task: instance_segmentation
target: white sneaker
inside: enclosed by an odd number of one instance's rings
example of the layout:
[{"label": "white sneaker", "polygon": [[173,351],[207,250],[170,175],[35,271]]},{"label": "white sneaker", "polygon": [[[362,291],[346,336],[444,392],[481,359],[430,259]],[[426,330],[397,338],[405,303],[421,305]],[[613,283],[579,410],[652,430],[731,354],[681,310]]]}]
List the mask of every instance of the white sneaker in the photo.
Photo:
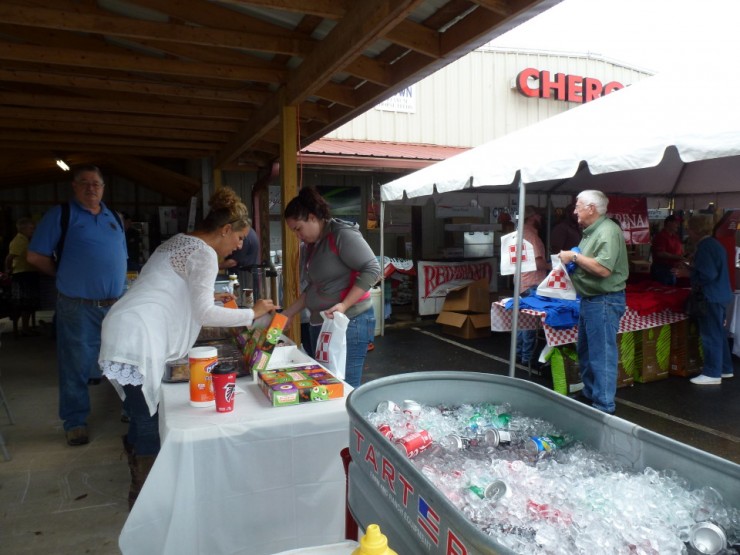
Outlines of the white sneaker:
[{"label": "white sneaker", "polygon": [[733,378],[734,374],[732,373],[723,373],[722,372],[721,377],[725,379],[732,378]]},{"label": "white sneaker", "polygon": [[718,378],[710,377],[702,374],[695,377],[690,380],[691,383],[698,385],[714,385],[721,384],[722,380],[721,377],[716,377]]}]

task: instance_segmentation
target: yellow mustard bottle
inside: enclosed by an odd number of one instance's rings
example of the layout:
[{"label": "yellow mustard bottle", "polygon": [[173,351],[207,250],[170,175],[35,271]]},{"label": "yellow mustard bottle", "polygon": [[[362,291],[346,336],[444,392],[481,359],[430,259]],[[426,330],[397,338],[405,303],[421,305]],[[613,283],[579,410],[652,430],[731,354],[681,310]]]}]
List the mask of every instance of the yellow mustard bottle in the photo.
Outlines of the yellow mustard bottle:
[{"label": "yellow mustard bottle", "polygon": [[387,537],[381,533],[380,527],[375,524],[371,524],[367,527],[366,534],[360,540],[360,546],[352,552],[352,555],[398,555],[396,552],[388,547]]}]

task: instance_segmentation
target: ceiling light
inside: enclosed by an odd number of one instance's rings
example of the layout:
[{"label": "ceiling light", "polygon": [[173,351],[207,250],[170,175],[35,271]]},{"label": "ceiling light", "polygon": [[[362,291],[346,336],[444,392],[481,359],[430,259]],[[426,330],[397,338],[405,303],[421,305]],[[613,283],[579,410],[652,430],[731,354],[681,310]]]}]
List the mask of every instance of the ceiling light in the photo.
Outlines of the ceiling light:
[{"label": "ceiling light", "polygon": [[70,171],[70,168],[66,162],[60,158],[61,159],[56,159],[56,164],[64,171]]}]

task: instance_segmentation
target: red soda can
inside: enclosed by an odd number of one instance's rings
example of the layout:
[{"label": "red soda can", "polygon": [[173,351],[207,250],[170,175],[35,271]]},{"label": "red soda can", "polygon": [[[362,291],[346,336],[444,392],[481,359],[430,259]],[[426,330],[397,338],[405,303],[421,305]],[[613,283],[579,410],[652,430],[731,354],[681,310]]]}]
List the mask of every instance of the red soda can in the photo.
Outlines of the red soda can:
[{"label": "red soda can", "polygon": [[413,432],[395,441],[395,446],[401,453],[405,454],[408,458],[412,458],[416,456],[431,445],[432,445],[433,441],[429,433],[425,429],[417,432]]},{"label": "red soda can", "polygon": [[380,433],[382,435],[388,439],[388,440],[392,441],[394,440],[394,436],[391,429],[390,425],[386,424],[381,424],[381,425],[377,427],[377,429]]}]

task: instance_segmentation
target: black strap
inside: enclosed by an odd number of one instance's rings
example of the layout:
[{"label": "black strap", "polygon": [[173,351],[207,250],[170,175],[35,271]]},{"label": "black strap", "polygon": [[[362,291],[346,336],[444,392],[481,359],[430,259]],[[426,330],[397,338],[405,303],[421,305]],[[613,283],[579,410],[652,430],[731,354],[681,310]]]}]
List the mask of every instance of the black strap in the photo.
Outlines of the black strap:
[{"label": "black strap", "polygon": [[[59,266],[66,239],[67,232],[69,227],[70,219],[70,214],[71,214],[69,202],[60,204],[61,210],[60,224],[61,230],[60,237],[54,252],[57,267]],[[125,232],[123,222],[120,215],[117,211],[112,210],[114,217],[118,224],[120,229]]]}]

